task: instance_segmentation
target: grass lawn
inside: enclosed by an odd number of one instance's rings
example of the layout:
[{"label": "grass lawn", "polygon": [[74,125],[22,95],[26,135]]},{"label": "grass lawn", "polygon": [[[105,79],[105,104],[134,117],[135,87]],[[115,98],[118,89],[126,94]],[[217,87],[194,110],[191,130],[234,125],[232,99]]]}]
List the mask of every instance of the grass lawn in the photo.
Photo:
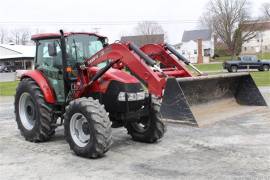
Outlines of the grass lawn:
[{"label": "grass lawn", "polygon": [[270,71],[265,72],[261,72],[257,71],[258,72],[251,72],[251,74],[254,80],[258,87],[259,86],[270,86]]},{"label": "grass lawn", "polygon": [[270,53],[264,53],[261,55],[262,54],[258,55],[258,59],[266,59],[270,60]]},{"label": "grass lawn", "polygon": [[199,70],[204,71],[222,71],[222,67],[223,69],[222,64],[223,63],[217,63],[213,64],[197,64],[195,65]]},{"label": "grass lawn", "polygon": [[11,82],[0,82],[0,96],[14,96],[15,94],[16,88],[19,82],[20,81],[15,81]]},{"label": "grass lawn", "polygon": [[[211,59],[211,62],[221,62],[221,63],[225,61],[229,61],[233,59],[232,58],[231,56],[223,56],[219,57],[214,58],[216,59]],[[263,59],[270,60],[270,53],[262,53],[264,54],[259,54],[258,53],[257,58],[262,60]],[[236,59],[235,57],[234,59]]]},{"label": "grass lawn", "polygon": [[[266,72],[254,71],[252,72],[250,72],[258,87],[259,86],[270,86],[270,71]],[[204,72],[210,72],[207,74],[212,74],[221,73],[222,71],[222,64],[220,63],[216,64],[200,64],[195,65],[198,69]]]}]

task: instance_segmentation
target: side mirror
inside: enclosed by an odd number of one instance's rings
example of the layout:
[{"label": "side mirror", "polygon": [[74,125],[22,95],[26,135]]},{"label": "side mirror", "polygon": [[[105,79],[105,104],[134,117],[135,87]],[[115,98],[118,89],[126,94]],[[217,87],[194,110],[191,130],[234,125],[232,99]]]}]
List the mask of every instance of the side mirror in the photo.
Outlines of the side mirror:
[{"label": "side mirror", "polygon": [[103,47],[104,45],[104,48],[108,46],[110,44],[108,43],[104,43]]},{"label": "side mirror", "polygon": [[52,43],[48,44],[48,50],[49,56],[53,56],[51,57],[56,56],[57,56],[56,44],[55,43]]},{"label": "side mirror", "polygon": [[107,37],[102,37],[101,41],[103,42],[103,46],[104,48],[108,46],[109,45],[109,41]]}]

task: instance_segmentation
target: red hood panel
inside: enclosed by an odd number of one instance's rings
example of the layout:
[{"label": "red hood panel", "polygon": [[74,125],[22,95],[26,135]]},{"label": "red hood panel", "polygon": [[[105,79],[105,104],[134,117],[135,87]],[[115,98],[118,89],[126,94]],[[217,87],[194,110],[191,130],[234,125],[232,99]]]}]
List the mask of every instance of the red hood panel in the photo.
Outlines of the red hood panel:
[{"label": "red hood panel", "polygon": [[[109,81],[114,80],[124,83],[139,83],[139,81],[133,76],[128,73],[121,70],[115,69],[116,68],[112,68],[108,70],[102,77],[103,80]],[[89,68],[90,72],[95,73],[100,69],[97,67],[91,67]]]}]

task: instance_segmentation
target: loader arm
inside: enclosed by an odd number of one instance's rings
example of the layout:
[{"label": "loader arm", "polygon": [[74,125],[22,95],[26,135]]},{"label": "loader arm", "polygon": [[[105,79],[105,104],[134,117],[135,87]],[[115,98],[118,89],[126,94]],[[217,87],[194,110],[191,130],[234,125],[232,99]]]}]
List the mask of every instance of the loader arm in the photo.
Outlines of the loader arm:
[{"label": "loader arm", "polygon": [[[166,78],[159,75],[155,71],[150,68],[152,67],[146,64],[147,63],[153,65],[150,58],[141,52],[136,51],[139,49],[134,49],[134,44],[128,43],[114,43],[109,45],[94,55],[90,58],[85,60],[85,65],[88,67],[95,66],[102,62],[109,61],[109,67],[115,63],[120,63],[129,69],[134,76],[140,80],[143,84],[147,86],[149,93],[153,94],[158,97],[162,97],[162,93],[166,83]],[[106,68],[107,71],[110,68]],[[101,72],[105,74],[105,71]]]},{"label": "loader arm", "polygon": [[[183,56],[175,49],[170,45],[166,43],[164,44],[148,44],[142,47],[141,48],[143,52],[147,54],[155,60],[160,61],[165,67],[169,67],[174,66],[179,70],[177,71],[172,71],[173,73],[168,74],[174,77],[191,77],[192,75],[185,65],[187,65],[191,67],[199,76],[204,76],[208,75],[202,72],[197,68],[187,59]],[[179,71],[184,71],[181,73],[177,72]]]},{"label": "loader arm", "polygon": [[189,71],[185,66],[185,64],[181,61],[178,60],[177,57],[173,56],[170,52],[167,51],[164,44],[147,44],[143,46],[140,49],[154,60],[161,62],[166,68],[162,69],[166,72],[165,73],[167,72],[169,75],[172,74],[172,76],[176,75],[179,77],[192,77],[192,75]]}]

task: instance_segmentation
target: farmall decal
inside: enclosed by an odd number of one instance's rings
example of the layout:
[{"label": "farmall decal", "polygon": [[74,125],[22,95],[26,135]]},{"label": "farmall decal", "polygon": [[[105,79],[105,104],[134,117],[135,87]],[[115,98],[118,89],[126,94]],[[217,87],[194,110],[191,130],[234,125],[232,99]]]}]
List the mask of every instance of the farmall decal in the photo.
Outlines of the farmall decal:
[{"label": "farmall decal", "polygon": [[89,66],[95,61],[99,58],[103,56],[111,51],[111,47],[107,47],[109,48],[106,48],[100,51],[95,55],[91,58],[87,60],[87,65]]}]

